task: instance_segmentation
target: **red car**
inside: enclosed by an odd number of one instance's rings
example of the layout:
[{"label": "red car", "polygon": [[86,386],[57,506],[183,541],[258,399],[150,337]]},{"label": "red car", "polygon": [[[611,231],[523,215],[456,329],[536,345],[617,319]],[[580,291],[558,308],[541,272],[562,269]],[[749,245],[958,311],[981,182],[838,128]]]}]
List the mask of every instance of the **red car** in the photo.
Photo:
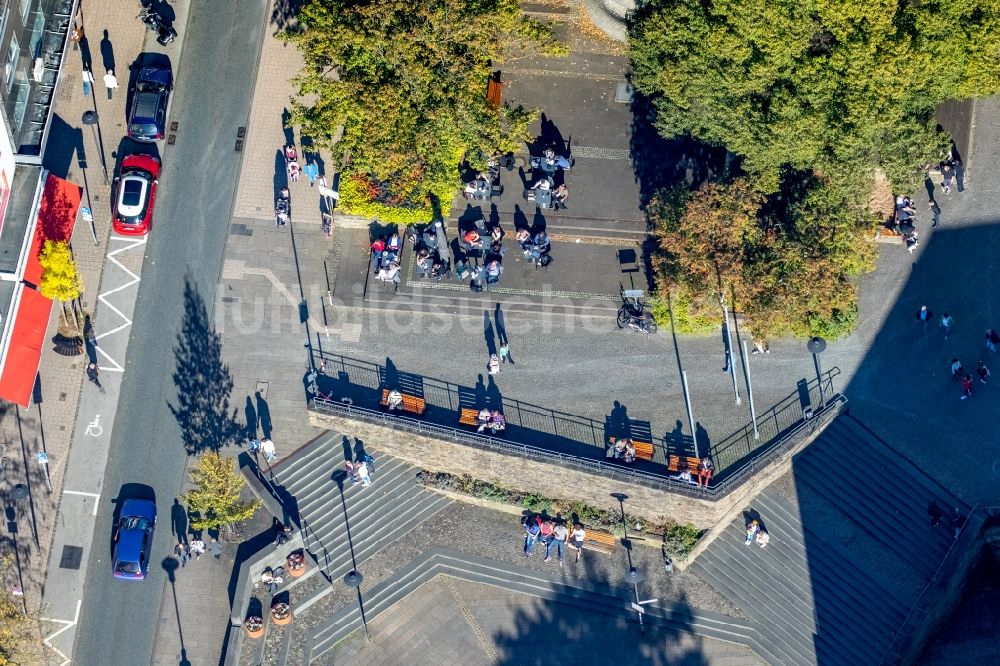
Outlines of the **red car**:
[{"label": "red car", "polygon": [[136,154],[126,156],[122,161],[120,169],[114,180],[114,206],[113,229],[119,235],[138,236],[147,234],[150,228],[155,201],[156,189],[161,166],[158,158],[149,155]]}]

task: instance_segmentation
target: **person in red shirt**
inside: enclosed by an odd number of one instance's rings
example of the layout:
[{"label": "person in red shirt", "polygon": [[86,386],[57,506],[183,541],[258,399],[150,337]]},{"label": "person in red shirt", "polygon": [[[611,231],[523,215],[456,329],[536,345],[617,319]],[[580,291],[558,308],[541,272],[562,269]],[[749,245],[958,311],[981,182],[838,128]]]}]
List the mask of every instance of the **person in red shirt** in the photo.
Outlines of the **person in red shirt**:
[{"label": "person in red shirt", "polygon": [[373,273],[377,275],[380,268],[382,255],[385,250],[386,245],[383,239],[380,237],[374,240],[371,245],[371,249],[373,260]]},{"label": "person in red shirt", "polygon": [[963,392],[961,399],[964,400],[970,397],[972,392],[973,384],[972,376],[970,374],[966,374],[961,380]]}]

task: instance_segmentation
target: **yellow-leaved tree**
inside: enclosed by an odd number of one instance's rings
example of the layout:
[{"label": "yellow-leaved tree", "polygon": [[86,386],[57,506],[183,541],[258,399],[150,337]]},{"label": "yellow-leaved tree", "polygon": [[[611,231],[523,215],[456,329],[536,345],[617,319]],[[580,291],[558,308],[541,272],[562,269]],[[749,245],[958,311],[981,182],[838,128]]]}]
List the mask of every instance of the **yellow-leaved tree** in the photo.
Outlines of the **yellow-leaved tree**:
[{"label": "yellow-leaved tree", "polygon": [[[67,242],[46,240],[39,256],[39,262],[43,269],[39,291],[48,298],[59,300],[63,309],[63,320],[68,326],[71,322],[71,318],[66,308],[67,303],[73,304],[81,294],[83,289],[71,251]],[[72,307],[72,324],[77,332],[81,329],[75,307]]]},{"label": "yellow-leaved tree", "polygon": [[231,458],[225,458],[214,451],[200,457],[196,466],[190,471],[192,483],[196,486],[183,497],[192,515],[191,528],[197,531],[211,529],[219,529],[220,535],[228,538],[234,536],[234,525],[250,518],[261,504],[257,501],[247,502],[241,501],[240,494],[246,483],[236,468],[235,461]]}]

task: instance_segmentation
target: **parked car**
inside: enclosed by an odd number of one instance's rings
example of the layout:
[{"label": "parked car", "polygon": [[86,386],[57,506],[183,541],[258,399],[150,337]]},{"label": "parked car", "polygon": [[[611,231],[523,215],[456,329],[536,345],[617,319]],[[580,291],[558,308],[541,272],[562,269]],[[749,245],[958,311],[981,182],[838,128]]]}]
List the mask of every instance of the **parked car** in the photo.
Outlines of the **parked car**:
[{"label": "parked car", "polygon": [[132,154],[123,158],[120,168],[114,179],[114,204],[113,228],[116,233],[130,236],[145,235],[150,229],[155,202],[156,190],[161,166],[158,158],[150,155]]},{"label": "parked car", "polygon": [[153,142],[164,138],[167,108],[172,84],[172,73],[169,68],[150,66],[140,70],[135,87],[130,116],[128,120],[128,137],[136,141],[145,142]]},{"label": "parked car", "polygon": [[126,580],[142,580],[147,576],[156,518],[156,507],[153,501],[146,499],[130,499],[124,501],[114,536],[113,574],[115,578]]}]

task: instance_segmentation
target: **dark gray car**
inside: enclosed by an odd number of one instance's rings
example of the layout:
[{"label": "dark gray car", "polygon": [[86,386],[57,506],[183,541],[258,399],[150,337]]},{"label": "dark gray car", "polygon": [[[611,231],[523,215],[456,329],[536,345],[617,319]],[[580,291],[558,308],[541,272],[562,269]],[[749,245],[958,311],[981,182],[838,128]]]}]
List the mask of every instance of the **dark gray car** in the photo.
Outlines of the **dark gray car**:
[{"label": "dark gray car", "polygon": [[134,95],[128,125],[128,137],[136,141],[145,142],[154,142],[164,137],[166,120],[167,107],[172,86],[172,73],[169,68],[155,67],[145,67],[140,70],[134,90]]}]

